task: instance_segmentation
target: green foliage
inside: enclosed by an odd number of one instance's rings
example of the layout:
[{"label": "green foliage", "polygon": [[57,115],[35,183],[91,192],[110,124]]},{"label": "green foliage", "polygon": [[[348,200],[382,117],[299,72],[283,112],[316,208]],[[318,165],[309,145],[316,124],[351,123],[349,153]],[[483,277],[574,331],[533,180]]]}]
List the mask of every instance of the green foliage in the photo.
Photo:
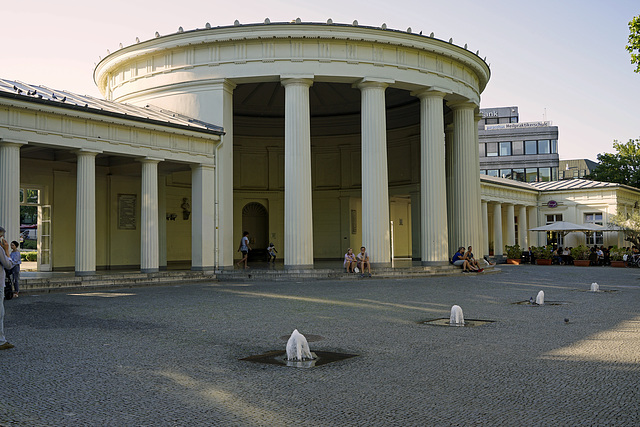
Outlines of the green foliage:
[{"label": "green foliage", "polygon": [[21,245],[21,249],[37,249],[37,241],[35,240],[24,240]]},{"label": "green foliage", "polygon": [[37,252],[35,251],[31,252],[21,252],[21,260],[30,262],[34,261],[33,262],[37,261]]},{"label": "green foliage", "polygon": [[508,259],[520,259],[522,255],[522,251],[521,247],[517,244],[513,245],[514,246],[506,245],[505,247]]},{"label": "green foliage", "polygon": [[617,151],[615,154],[609,153],[604,153],[598,154],[599,165],[591,172],[589,178],[593,180],[624,184],[640,188],[640,139],[631,139],[625,143],[614,140],[613,147]]},{"label": "green foliage", "polygon": [[636,211],[631,214],[627,215],[621,212],[612,217],[609,221],[621,228],[625,236],[625,240],[631,243],[632,245],[640,248],[640,213]]},{"label": "green foliage", "polygon": [[590,249],[586,246],[581,244],[579,246],[571,248],[571,256],[576,260],[588,260],[590,255]]},{"label": "green foliage", "polygon": [[537,247],[533,246],[532,249],[535,258],[538,259],[550,259],[552,258],[553,246],[551,245],[547,245],[545,246],[541,246]]},{"label": "green foliage", "polygon": [[629,28],[630,34],[628,40],[628,44],[625,49],[631,54],[631,63],[636,64],[636,68],[633,72],[640,73],[640,15],[633,18],[629,23]]},{"label": "green foliage", "polygon": [[612,261],[622,261],[625,254],[628,254],[629,252],[627,249],[623,248],[618,248],[617,246],[613,246],[615,247],[612,247],[609,254]]}]

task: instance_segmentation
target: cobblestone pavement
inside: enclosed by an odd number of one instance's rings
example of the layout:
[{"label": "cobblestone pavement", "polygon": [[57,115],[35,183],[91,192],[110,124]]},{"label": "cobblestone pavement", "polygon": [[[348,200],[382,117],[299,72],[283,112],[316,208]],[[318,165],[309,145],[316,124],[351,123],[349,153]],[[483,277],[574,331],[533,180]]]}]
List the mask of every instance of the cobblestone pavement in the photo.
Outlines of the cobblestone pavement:
[{"label": "cobblestone pavement", "polygon": [[[201,425],[240,426],[300,426],[596,425],[640,425],[638,406],[640,399],[640,270],[604,267],[504,266],[501,274],[390,280],[362,279],[331,281],[199,284],[26,295],[6,302],[5,334],[16,349],[1,351],[0,426],[156,426]],[[252,363],[238,359],[285,348],[285,339],[296,327],[302,333],[323,337],[310,343],[311,350],[354,353],[360,356],[310,369]],[[466,319],[483,319],[496,321],[479,327],[426,326],[422,321],[448,316],[453,304],[461,305]],[[513,304],[534,297],[544,289],[546,306]],[[588,292],[591,282],[598,282],[603,293]]]}]

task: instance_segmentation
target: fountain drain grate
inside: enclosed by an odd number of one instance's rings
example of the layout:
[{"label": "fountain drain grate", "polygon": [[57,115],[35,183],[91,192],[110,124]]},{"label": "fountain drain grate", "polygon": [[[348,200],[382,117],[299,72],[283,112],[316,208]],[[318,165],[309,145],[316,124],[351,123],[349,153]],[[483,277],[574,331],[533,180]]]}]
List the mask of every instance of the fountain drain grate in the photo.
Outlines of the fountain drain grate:
[{"label": "fountain drain grate", "polygon": [[564,301],[544,301],[544,304],[542,305],[536,303],[532,303],[528,300],[524,300],[526,301],[520,301],[512,303],[512,304],[519,305],[525,305],[534,307],[551,306],[557,306],[566,305],[570,304],[570,302]]},{"label": "fountain drain grate", "polygon": [[317,359],[301,361],[290,361],[286,360],[286,351],[280,350],[273,351],[270,351],[263,354],[250,356],[239,360],[268,364],[271,364],[290,367],[305,368],[310,368],[323,365],[358,356],[355,354],[351,354],[322,351],[316,351],[312,352],[316,357]]},{"label": "fountain drain grate", "polygon": [[450,318],[440,318],[424,321],[418,323],[423,324],[434,326],[460,327],[475,327],[484,325],[496,322],[492,320],[468,319],[464,319],[465,323],[461,325],[459,324],[450,324]]}]

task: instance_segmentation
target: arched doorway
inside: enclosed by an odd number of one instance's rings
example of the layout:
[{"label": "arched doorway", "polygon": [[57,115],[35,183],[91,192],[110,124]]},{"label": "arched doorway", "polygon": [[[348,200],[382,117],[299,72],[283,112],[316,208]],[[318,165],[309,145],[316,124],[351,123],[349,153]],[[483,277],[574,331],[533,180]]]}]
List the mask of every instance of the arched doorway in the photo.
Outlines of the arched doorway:
[{"label": "arched doorway", "polygon": [[242,231],[249,231],[250,244],[252,249],[249,253],[249,261],[266,261],[266,249],[268,245],[268,226],[269,222],[267,209],[260,203],[256,202],[251,202],[244,206],[242,212]]}]

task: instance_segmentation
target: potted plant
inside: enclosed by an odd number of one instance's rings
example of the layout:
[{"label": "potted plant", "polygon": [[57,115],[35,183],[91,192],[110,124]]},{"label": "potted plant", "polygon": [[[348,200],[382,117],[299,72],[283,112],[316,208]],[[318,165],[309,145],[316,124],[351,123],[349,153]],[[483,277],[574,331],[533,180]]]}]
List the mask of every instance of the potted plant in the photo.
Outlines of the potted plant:
[{"label": "potted plant", "polygon": [[624,255],[627,254],[628,256],[628,251],[623,248],[619,248],[615,245],[610,251],[610,259],[612,267],[625,267],[626,263],[624,260]]},{"label": "potted plant", "polygon": [[506,244],[505,248],[507,256],[507,264],[512,264],[519,265],[521,261],[522,251],[521,247],[517,244],[511,246]]},{"label": "potted plant", "polygon": [[552,253],[553,249],[552,245],[545,245],[547,246],[532,247],[532,250],[536,259],[536,263],[539,265],[551,265],[552,259]]},{"label": "potted plant", "polygon": [[590,249],[584,245],[580,245],[571,249],[571,255],[574,260],[574,266],[589,266],[590,264],[589,258],[590,254]]}]

